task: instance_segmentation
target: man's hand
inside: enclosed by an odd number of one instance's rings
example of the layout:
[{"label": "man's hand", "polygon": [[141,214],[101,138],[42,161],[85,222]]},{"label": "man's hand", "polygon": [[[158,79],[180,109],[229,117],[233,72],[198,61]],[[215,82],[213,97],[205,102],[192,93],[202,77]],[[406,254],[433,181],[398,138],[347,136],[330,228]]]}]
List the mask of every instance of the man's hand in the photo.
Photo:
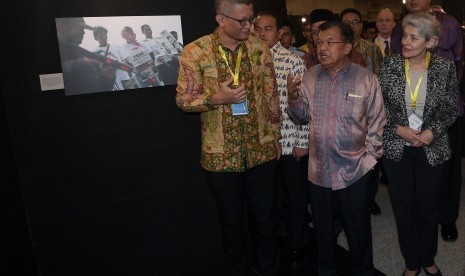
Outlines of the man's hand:
[{"label": "man's hand", "polygon": [[280,140],[275,140],[275,146],[277,150],[277,159],[276,159],[278,162],[282,154],[282,150],[281,145],[279,141]]},{"label": "man's hand", "polygon": [[304,148],[294,147],[293,148],[292,154],[294,158],[298,161],[300,161],[301,158],[307,155],[308,155],[309,151],[308,153],[309,149],[308,148]]},{"label": "man's hand", "polygon": [[219,91],[212,96],[210,102],[212,105],[233,104],[239,103],[243,102],[246,98],[246,92],[245,87],[243,84],[237,88],[233,89],[229,87],[233,81],[233,77],[230,77],[228,80],[220,84],[220,88]]},{"label": "man's hand", "polygon": [[299,93],[301,81],[301,77],[299,74],[297,77],[293,78],[291,74],[288,74],[287,77],[287,83],[288,99],[291,100],[295,100],[299,97]]}]

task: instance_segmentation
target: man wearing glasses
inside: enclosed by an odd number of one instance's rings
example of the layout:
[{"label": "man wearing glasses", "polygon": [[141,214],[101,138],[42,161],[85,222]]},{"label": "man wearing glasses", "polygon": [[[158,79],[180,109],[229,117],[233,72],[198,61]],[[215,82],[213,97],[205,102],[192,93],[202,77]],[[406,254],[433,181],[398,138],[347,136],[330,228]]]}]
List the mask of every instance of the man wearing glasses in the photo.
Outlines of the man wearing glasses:
[{"label": "man wearing glasses", "polygon": [[378,76],[379,76],[380,69],[382,60],[382,54],[378,46],[372,42],[361,38],[362,28],[363,30],[363,24],[361,20],[361,13],[357,9],[351,8],[347,8],[341,12],[340,17],[341,21],[349,25],[352,29],[354,33],[354,39],[353,48],[359,52],[364,57],[367,68]]},{"label": "man wearing glasses", "polygon": [[331,20],[320,25],[316,43],[320,64],[316,65],[305,72],[301,82],[300,89],[289,91],[289,114],[293,119],[302,123],[310,122],[308,176],[310,191],[310,198],[318,251],[319,275],[337,275],[337,263],[335,225],[332,220],[336,217],[340,217],[349,243],[351,275],[374,275],[372,247],[370,204],[370,186],[373,168],[382,154],[382,134],[385,121],[385,111],[380,87],[376,76],[366,68],[350,62],[348,57],[354,40],[354,35],[350,26],[339,21]]},{"label": "man wearing glasses", "polygon": [[269,48],[257,38],[250,36],[250,30],[255,19],[251,0],[215,0],[217,27],[214,33],[202,37],[186,46],[181,56],[176,101],[178,106],[185,112],[199,112],[201,117],[202,146],[201,157],[201,165],[205,172],[208,184],[216,202],[222,233],[224,251],[230,275],[248,275],[251,269],[244,228],[244,219],[247,212],[256,233],[256,243],[260,275],[277,275],[279,261],[277,237],[275,231],[273,205],[276,160],[281,156],[280,138],[281,114],[272,58]]}]

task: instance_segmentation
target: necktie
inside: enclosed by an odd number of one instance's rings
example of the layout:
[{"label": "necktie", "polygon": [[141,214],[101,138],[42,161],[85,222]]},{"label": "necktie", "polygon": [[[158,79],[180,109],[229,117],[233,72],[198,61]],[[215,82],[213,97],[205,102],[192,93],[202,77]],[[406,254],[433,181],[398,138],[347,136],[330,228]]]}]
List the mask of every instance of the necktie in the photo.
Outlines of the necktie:
[{"label": "necktie", "polygon": [[384,43],[385,41],[385,47],[384,52],[385,56],[389,56],[390,54],[389,41],[385,40]]}]

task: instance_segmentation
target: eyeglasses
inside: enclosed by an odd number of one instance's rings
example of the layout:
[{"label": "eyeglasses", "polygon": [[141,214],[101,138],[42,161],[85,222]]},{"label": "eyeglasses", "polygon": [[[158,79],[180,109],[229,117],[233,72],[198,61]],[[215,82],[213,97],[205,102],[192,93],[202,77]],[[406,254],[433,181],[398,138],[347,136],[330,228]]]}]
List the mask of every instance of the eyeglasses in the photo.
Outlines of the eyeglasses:
[{"label": "eyeglasses", "polygon": [[255,16],[247,19],[238,19],[228,16],[224,14],[219,14],[225,17],[236,21],[242,26],[246,26],[248,24],[253,25],[256,20],[256,18]]},{"label": "eyeglasses", "polygon": [[359,20],[355,19],[351,21],[349,20],[342,21],[345,23],[352,26],[358,25],[362,22]]},{"label": "eyeglasses", "polygon": [[317,41],[316,43],[317,47],[323,47],[321,46],[326,45],[330,48],[334,46],[335,44],[340,43],[347,43],[349,42],[341,41]]}]

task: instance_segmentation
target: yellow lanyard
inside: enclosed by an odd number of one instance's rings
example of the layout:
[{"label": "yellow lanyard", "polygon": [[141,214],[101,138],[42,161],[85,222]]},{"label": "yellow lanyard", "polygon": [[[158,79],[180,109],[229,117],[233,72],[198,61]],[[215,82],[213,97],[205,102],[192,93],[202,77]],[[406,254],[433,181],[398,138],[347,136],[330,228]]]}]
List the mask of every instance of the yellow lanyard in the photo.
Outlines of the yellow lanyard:
[{"label": "yellow lanyard", "polygon": [[219,51],[222,57],[226,64],[227,65],[232,77],[233,77],[233,84],[236,86],[240,85],[239,84],[239,73],[240,65],[242,57],[243,51],[242,45],[240,46],[237,59],[236,61],[235,72],[232,71],[231,67],[230,67],[224,51],[221,45],[219,47]]},{"label": "yellow lanyard", "polygon": [[383,57],[385,56],[385,53],[382,45],[381,44],[381,40],[379,36],[375,39],[376,43],[380,49]]},{"label": "yellow lanyard", "polygon": [[422,72],[415,89],[413,95],[412,93],[410,77],[409,64],[407,59],[404,60],[405,66],[405,70],[406,78],[412,102],[411,104],[412,108],[412,112],[415,113],[417,98],[420,85],[421,84],[424,73],[427,69],[429,64],[430,58],[430,52],[427,52],[426,57],[426,61],[425,70]]}]

